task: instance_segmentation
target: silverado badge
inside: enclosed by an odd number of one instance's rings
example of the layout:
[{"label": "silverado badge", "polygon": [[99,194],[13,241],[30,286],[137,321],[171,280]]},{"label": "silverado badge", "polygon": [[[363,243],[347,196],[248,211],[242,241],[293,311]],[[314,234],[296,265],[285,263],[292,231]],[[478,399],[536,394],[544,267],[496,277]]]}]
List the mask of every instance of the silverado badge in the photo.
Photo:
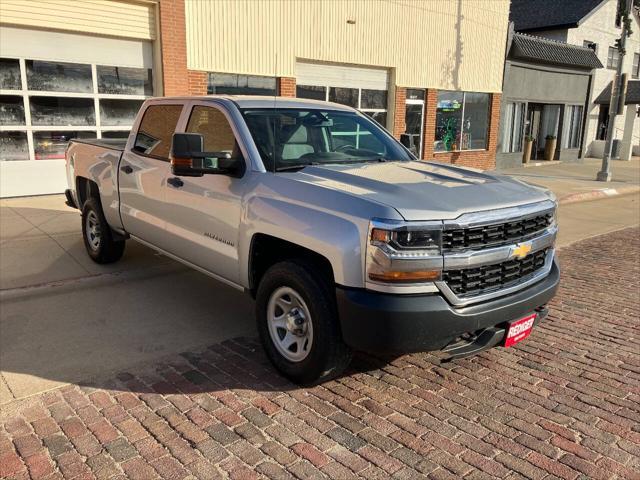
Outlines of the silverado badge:
[{"label": "silverado badge", "polygon": [[519,243],[521,244],[517,244],[513,247],[512,248],[511,253],[511,257],[517,257],[518,259],[522,259],[526,257],[531,250],[532,248],[531,243]]}]

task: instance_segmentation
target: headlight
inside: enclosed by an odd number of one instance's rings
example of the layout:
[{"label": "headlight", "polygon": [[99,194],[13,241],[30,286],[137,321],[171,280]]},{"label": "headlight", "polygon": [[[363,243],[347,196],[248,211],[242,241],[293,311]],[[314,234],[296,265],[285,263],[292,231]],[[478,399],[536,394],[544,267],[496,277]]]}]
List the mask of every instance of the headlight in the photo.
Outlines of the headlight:
[{"label": "headlight", "polygon": [[441,222],[421,222],[416,224],[387,221],[373,220],[370,225],[367,249],[366,268],[366,281],[381,285],[412,286],[434,282],[441,278],[443,259],[441,254],[442,228]]}]

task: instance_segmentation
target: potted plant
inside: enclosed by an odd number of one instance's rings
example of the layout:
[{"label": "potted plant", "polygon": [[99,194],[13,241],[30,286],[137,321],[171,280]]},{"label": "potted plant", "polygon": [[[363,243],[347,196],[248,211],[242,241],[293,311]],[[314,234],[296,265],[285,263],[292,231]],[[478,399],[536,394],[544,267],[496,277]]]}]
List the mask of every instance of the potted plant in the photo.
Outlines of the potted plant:
[{"label": "potted plant", "polygon": [[557,141],[557,137],[554,135],[547,135],[545,138],[545,145],[544,156],[545,160],[552,160],[554,159]]},{"label": "potted plant", "polygon": [[524,139],[523,154],[523,163],[527,163],[530,161],[531,157],[532,148],[533,142],[536,140],[530,135],[525,135]]}]

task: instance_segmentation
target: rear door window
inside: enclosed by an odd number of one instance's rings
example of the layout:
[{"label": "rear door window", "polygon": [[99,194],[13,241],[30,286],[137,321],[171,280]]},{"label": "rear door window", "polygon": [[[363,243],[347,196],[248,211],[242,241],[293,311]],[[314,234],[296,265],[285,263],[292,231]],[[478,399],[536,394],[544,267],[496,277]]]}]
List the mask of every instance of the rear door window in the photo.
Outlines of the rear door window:
[{"label": "rear door window", "polygon": [[133,148],[135,152],[163,160],[168,160],[172,143],[172,138],[182,111],[183,105],[151,105],[146,109],[136,136],[135,142]]}]

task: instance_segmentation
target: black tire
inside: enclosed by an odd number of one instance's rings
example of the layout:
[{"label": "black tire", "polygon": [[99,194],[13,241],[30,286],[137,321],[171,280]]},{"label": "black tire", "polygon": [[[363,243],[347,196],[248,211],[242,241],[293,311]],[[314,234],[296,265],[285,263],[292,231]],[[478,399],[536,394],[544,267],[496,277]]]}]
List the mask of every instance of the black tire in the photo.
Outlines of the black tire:
[{"label": "black tire", "polygon": [[[82,208],[82,231],[84,243],[88,254],[92,260],[99,264],[106,264],[116,262],[122,257],[125,247],[125,240],[114,240],[112,232],[104,216],[99,200],[95,198],[89,198],[84,204]],[[94,222],[100,235],[98,237],[91,232],[88,220],[89,218]]]},{"label": "black tire", "polygon": [[[269,359],[279,372],[296,384],[305,385],[317,384],[335,377],[342,373],[351,361],[351,350],[342,340],[335,301],[335,297],[328,280],[315,273],[320,270],[312,263],[302,260],[292,260],[275,264],[267,270],[259,284],[256,299],[256,309],[257,327],[261,341]],[[269,331],[268,318],[268,304],[273,293],[281,287],[289,287],[301,296],[310,312],[313,334],[313,340],[307,357],[300,361],[293,362],[283,356],[276,347]]]}]

